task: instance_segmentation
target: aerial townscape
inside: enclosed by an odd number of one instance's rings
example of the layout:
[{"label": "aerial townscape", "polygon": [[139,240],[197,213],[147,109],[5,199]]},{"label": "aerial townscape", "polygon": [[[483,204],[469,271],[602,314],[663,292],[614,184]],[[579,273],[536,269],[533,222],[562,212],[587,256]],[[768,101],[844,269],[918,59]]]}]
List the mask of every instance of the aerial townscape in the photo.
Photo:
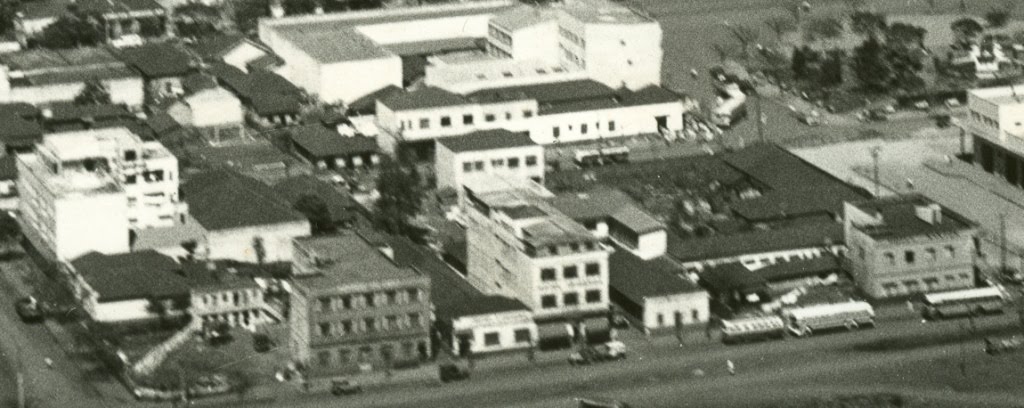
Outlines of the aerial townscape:
[{"label": "aerial townscape", "polygon": [[1,0],[0,10],[0,306],[0,408],[212,407],[569,408],[683,407],[914,408],[1024,407],[1024,1],[999,0]]}]

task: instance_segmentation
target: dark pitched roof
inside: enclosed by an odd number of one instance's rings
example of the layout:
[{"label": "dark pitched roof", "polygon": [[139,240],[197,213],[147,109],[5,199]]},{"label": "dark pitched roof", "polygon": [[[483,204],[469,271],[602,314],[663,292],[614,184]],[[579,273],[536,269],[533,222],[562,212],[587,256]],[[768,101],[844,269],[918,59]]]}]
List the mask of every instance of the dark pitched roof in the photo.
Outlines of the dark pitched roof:
[{"label": "dark pitched roof", "polygon": [[215,170],[194,175],[181,187],[184,199],[188,203],[190,214],[207,230],[219,230],[293,222],[306,220],[305,216],[293,209],[289,203],[278,197],[270,187],[256,180],[229,170]]},{"label": "dark pitched roof", "polygon": [[192,56],[176,43],[170,42],[161,43],[149,43],[136,47],[126,48],[121,51],[121,56],[124,61],[137,69],[147,78],[182,77],[196,70],[196,66],[192,60]]},{"label": "dark pitched roof", "polygon": [[180,267],[173,259],[152,250],[138,252],[110,255],[91,252],[81,256],[71,262],[75,269],[99,295],[100,302],[104,302],[133,299],[174,297],[188,295],[188,289],[181,277],[174,272]]},{"label": "dark pitched roof", "polygon": [[908,194],[874,199],[853,203],[857,208],[869,214],[881,217],[881,222],[876,225],[857,225],[856,228],[876,239],[896,239],[924,235],[942,234],[967,230],[978,227],[976,223],[949,209],[941,206],[941,221],[933,223],[928,222],[918,217],[917,208],[937,204],[933,201],[919,194]]},{"label": "dark pitched roof", "polygon": [[233,66],[223,63],[215,63],[208,66],[208,71],[217,78],[222,85],[236,94],[241,100],[258,114],[264,116],[279,114],[294,114],[300,112],[302,101],[302,90],[279,75],[264,71],[256,71],[248,74]]},{"label": "dark pitched roof", "polygon": [[154,133],[158,137],[162,136],[168,133],[181,128],[181,125],[168,114],[164,111],[159,111],[147,117],[146,124]]},{"label": "dark pitched roof", "polygon": [[395,111],[423,109],[429,108],[469,104],[472,103],[461,96],[442,89],[430,86],[427,86],[414,91],[395,93],[381,100],[382,104]]},{"label": "dark pitched roof", "polygon": [[617,91],[595,80],[585,79],[568,81],[506,87],[485,89],[470,93],[467,97],[475,102],[484,103],[490,103],[514,100],[534,99],[541,105],[585,100],[599,98],[612,98],[617,95]]},{"label": "dark pitched roof", "polygon": [[44,110],[44,122],[57,121],[64,121],[88,119],[99,121],[106,120],[111,120],[121,118],[135,118],[136,116],[130,112],[125,105],[117,104],[87,105],[79,105],[71,103],[57,103]]},{"label": "dark pitched roof", "polygon": [[31,145],[37,143],[42,140],[43,128],[36,122],[27,120],[20,116],[12,114],[0,114],[0,121],[3,125],[0,128],[0,143],[9,146],[22,146]]},{"label": "dark pitched roof", "polygon": [[431,277],[432,302],[439,319],[450,320],[465,316],[471,316],[514,311],[528,310],[526,306],[518,300],[496,295],[484,295],[434,254],[418,246],[405,237],[391,237],[390,246],[394,253],[395,262],[401,265],[414,266]]},{"label": "dark pitched roof", "polygon": [[702,238],[681,239],[674,234],[669,234],[667,253],[677,260],[684,262],[710,260],[752,254],[800,248],[821,247],[827,242],[840,245],[844,240],[842,224],[833,222],[814,222],[804,223],[768,230],[761,230],[729,235],[720,235]]},{"label": "dark pitched roof", "polygon": [[786,262],[781,262],[758,269],[754,272],[770,282],[814,276],[824,273],[836,271],[840,269],[839,260],[834,256],[830,254],[825,254],[824,256],[807,259],[799,259]]},{"label": "dark pitched roof", "polygon": [[753,271],[749,270],[741,264],[737,263],[729,263],[708,268],[701,272],[700,277],[700,282],[709,290],[718,293],[722,293],[734,291],[754,291],[767,287],[767,281],[761,276]]},{"label": "dark pitched roof", "polygon": [[267,70],[267,69],[276,67],[281,65],[285,62],[281,58],[273,54],[266,54],[250,61],[245,66],[251,71]]},{"label": "dark pitched roof", "polygon": [[18,177],[17,165],[15,156],[8,154],[0,158],[0,180],[5,181],[16,181]]},{"label": "dark pitched roof", "polygon": [[343,193],[329,183],[309,175],[302,175],[283,179],[274,185],[273,189],[285,200],[294,206],[304,195],[313,195],[319,197],[327,207],[333,221],[351,221],[359,209],[358,204],[350,195]]},{"label": "dark pitched roof", "polygon": [[329,157],[376,152],[378,148],[376,138],[359,136],[347,137],[341,135],[334,131],[319,124],[310,124],[289,129],[292,140],[302,149],[314,157]]},{"label": "dark pitched roof", "polygon": [[302,98],[296,95],[265,92],[255,92],[246,96],[250,106],[258,115],[263,116],[286,114],[296,114],[300,112],[302,107]]},{"label": "dark pitched roof", "polygon": [[384,100],[395,94],[403,92],[403,89],[394,85],[389,85],[357,99],[347,106],[349,114],[371,115],[376,112],[376,104],[378,100]]},{"label": "dark pitched roof", "polygon": [[199,72],[185,76],[182,80],[182,89],[188,94],[192,94],[207,89],[212,89],[218,86],[214,76],[203,73],[197,73]]},{"label": "dark pitched roof", "polygon": [[459,136],[440,138],[438,142],[454,152],[461,152],[486,150],[528,146],[537,146],[538,144],[532,140],[528,134],[523,132],[513,132],[503,129],[479,131],[465,135]]},{"label": "dark pitched roof", "polygon": [[77,5],[80,11],[87,14],[96,14],[144,12],[149,12],[155,15],[161,15],[165,12],[161,5],[153,0],[79,0],[75,1],[65,0],[49,0],[45,1],[33,1],[21,3],[24,16],[30,19],[52,17],[58,17],[68,12],[68,6],[73,3]]},{"label": "dark pitched roof", "polygon": [[225,34],[204,38],[195,43],[191,47],[200,58],[214,60],[218,60],[224,56],[224,54],[230,51],[240,44],[247,41],[244,35],[238,34]]},{"label": "dark pitched roof", "polygon": [[637,303],[642,303],[646,298],[666,296],[704,291],[700,287],[682,276],[683,269],[664,258],[657,258],[646,261],[620,248],[609,256],[610,287],[629,299]]},{"label": "dark pitched roof", "polygon": [[11,103],[6,103],[0,104],[0,116],[11,115],[27,119],[29,118],[38,117],[40,113],[39,109],[33,105],[22,102],[15,102]]},{"label": "dark pitched roof", "polygon": [[636,202],[622,191],[605,188],[598,188],[583,193],[558,195],[550,201],[552,205],[568,216],[578,221],[584,221],[604,219],[622,226],[637,234],[643,234],[665,229],[665,225],[640,208]]},{"label": "dark pitched roof", "polygon": [[239,275],[236,268],[232,266],[228,266],[223,263],[211,262],[186,262],[181,265],[178,274],[183,278],[183,282],[191,289],[203,291],[214,291],[236,289],[250,289],[259,288],[259,286],[255,281],[248,277]]}]

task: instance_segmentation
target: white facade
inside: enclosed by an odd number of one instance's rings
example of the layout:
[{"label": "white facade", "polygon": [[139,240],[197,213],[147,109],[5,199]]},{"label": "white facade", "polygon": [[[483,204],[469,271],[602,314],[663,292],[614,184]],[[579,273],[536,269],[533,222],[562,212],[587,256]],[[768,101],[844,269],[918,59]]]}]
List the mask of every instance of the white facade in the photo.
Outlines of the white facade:
[{"label": "white facade", "polygon": [[158,142],[144,142],[125,128],[103,129],[60,133],[45,136],[35,153],[19,156],[19,190],[22,196],[20,208],[25,229],[43,247],[61,259],[71,259],[90,251],[105,253],[128,252],[128,230],[173,225],[187,212],[187,206],[178,199],[177,160]]},{"label": "white facade", "polygon": [[257,46],[247,39],[243,39],[233,48],[223,53],[221,57],[222,61],[229,65],[233,66],[244,72],[248,72],[248,68],[247,64],[254,60],[270,54],[262,48]]},{"label": "white facade", "polygon": [[[11,72],[5,67],[0,65],[0,103],[6,103],[23,102],[35,105],[40,105],[61,102],[71,102],[85,88],[86,80],[25,85],[16,85],[11,83],[12,79],[25,76],[26,72],[20,71]],[[100,81],[107,89],[113,103],[124,104],[131,107],[142,107],[144,100],[144,82],[140,75],[122,78],[104,79]]]},{"label": "white facade", "polygon": [[265,310],[267,306],[264,301],[262,290],[258,287],[242,287],[233,288],[195,288],[191,290],[189,314],[204,321],[219,321],[228,323],[231,327],[242,327],[252,329],[259,325],[270,321],[271,317]]},{"label": "white facade", "polygon": [[682,325],[689,325],[707,322],[710,316],[709,305],[709,295],[704,291],[695,292],[655,297],[649,297],[644,299],[642,320],[645,328],[652,329],[674,328],[677,317]]},{"label": "white facade", "polygon": [[638,235],[638,244],[634,247],[631,245],[624,245],[625,249],[642,259],[647,260],[656,258],[665,254],[667,249],[667,232],[664,230],[660,230]]},{"label": "white facade", "polygon": [[1024,85],[978,89],[970,90],[968,94],[968,106],[971,117],[965,121],[967,130],[972,134],[1000,147],[1004,148],[1017,155],[1024,155],[1024,119],[1024,89]]},{"label": "white facade", "polygon": [[442,144],[438,144],[435,154],[435,172],[438,188],[453,188],[459,191],[465,179],[483,175],[496,175],[534,181],[542,184],[544,179],[544,147],[539,145],[511,147],[483,150],[459,152],[454,152]]},{"label": "white facade", "polygon": [[201,91],[182,99],[167,109],[167,113],[181,125],[201,128],[214,127],[241,126],[244,120],[244,115],[241,103],[234,94],[222,88],[218,87]]},{"label": "white facade", "polygon": [[83,307],[93,320],[101,322],[114,322],[129,321],[155,318],[159,316],[149,311],[151,303],[146,299],[131,299],[118,301],[104,302],[99,302],[95,298],[89,297],[82,301]]},{"label": "white facade", "polygon": [[535,318],[555,318],[604,311],[608,309],[608,260],[609,250],[582,227],[544,202],[546,190],[531,182],[482,177],[470,180],[466,186],[466,197],[461,200],[462,211],[467,214],[468,280],[485,293],[498,294],[518,299],[533,311]]},{"label": "white facade", "polygon": [[310,226],[307,220],[260,226],[208,231],[207,238],[210,259],[226,259],[254,263],[258,262],[257,254],[254,248],[254,239],[259,237],[266,252],[265,262],[286,262],[292,259],[292,242],[295,238],[310,235]]},{"label": "white facade", "polygon": [[[538,341],[537,328],[529,311],[512,311],[473,316],[464,316],[453,320],[452,325],[453,332],[469,336],[470,352],[475,354],[499,351],[529,348]],[[450,340],[454,348],[453,352],[457,355],[463,352],[460,348],[456,337]]]},{"label": "white facade", "polygon": [[458,94],[466,94],[483,89],[588,79],[586,71],[566,68],[560,63],[552,63],[542,60],[515,60],[487,57],[474,59],[467,61],[451,61],[451,58],[437,57],[430,57],[425,68],[424,84],[437,87]]}]

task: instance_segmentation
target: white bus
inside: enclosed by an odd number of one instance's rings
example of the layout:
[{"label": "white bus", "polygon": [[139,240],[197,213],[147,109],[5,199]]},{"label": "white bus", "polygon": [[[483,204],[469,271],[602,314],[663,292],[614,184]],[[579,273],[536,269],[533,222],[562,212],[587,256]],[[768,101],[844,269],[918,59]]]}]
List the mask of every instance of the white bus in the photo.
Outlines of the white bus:
[{"label": "white bus", "polygon": [[723,343],[730,344],[746,341],[752,341],[766,339],[781,338],[785,337],[786,326],[782,318],[777,316],[763,316],[761,317],[752,317],[729,320],[722,320],[722,339]]},{"label": "white bus", "polygon": [[783,315],[789,331],[798,337],[809,336],[816,330],[844,327],[848,330],[853,330],[864,325],[874,326],[874,318],[875,314],[872,306],[865,302],[852,301],[844,303],[828,304],[823,304],[784,310]]},{"label": "white bus", "polygon": [[936,319],[950,317],[999,313],[1003,312],[1003,308],[1008,300],[1005,292],[1000,287],[987,287],[936,293],[924,294],[922,301],[923,306],[922,315],[928,319]]},{"label": "white bus", "polygon": [[592,149],[579,150],[575,151],[575,162],[582,167],[587,167],[609,163],[624,163],[629,161],[629,148],[626,146],[616,146],[614,147],[607,147]]}]

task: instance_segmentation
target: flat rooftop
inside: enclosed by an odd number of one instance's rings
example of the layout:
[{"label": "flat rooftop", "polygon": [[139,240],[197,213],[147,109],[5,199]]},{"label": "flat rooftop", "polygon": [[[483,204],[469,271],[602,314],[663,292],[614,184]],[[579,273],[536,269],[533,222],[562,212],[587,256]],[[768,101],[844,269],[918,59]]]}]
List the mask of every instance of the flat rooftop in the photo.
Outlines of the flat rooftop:
[{"label": "flat rooftop", "polygon": [[590,24],[624,24],[653,23],[655,21],[647,16],[639,13],[619,3],[608,0],[563,0],[563,2],[553,5],[552,8],[563,11],[570,16],[582,22]]},{"label": "flat rooftop", "polygon": [[[978,228],[976,223],[949,209],[937,204],[931,200],[918,194],[886,197],[852,204],[858,209],[879,219],[877,224],[858,224],[854,227],[875,239],[889,240],[960,232]],[[935,205],[941,212],[941,216],[932,222],[927,221],[921,217],[921,208]]]},{"label": "flat rooftop", "polygon": [[151,157],[161,157],[170,156],[169,150],[157,142],[143,142],[140,137],[123,127],[109,128],[95,129],[57,133],[44,136],[40,150],[50,152],[58,159],[64,161],[70,161],[100,157],[108,157],[117,155],[119,150],[125,148],[137,148],[141,147],[146,151],[138,153],[143,160],[147,154]]},{"label": "flat rooftop", "polygon": [[500,177],[483,177],[467,180],[465,189],[472,192],[473,198],[493,211],[504,213],[514,220],[522,222],[522,235],[521,240],[535,247],[595,241],[593,235],[581,225],[558,210],[546,201],[552,195],[541,187],[530,189],[524,181],[519,185]]},{"label": "flat rooftop", "polygon": [[295,242],[297,247],[310,253],[322,262],[319,274],[296,276],[293,284],[311,289],[323,289],[382,282],[422,279],[426,277],[411,267],[401,266],[389,259],[360,236],[353,234],[346,235],[296,238]]},{"label": "flat rooftop", "polygon": [[486,150],[532,146],[538,146],[538,144],[531,139],[528,134],[512,132],[504,129],[480,131],[461,136],[447,137],[438,139],[438,143],[455,152],[483,151]]},{"label": "flat rooftop", "polygon": [[988,101],[997,105],[1020,105],[1024,104],[1024,84],[1019,84],[1012,86],[995,87],[989,88],[973,89],[968,91],[969,94],[981,99]]}]

